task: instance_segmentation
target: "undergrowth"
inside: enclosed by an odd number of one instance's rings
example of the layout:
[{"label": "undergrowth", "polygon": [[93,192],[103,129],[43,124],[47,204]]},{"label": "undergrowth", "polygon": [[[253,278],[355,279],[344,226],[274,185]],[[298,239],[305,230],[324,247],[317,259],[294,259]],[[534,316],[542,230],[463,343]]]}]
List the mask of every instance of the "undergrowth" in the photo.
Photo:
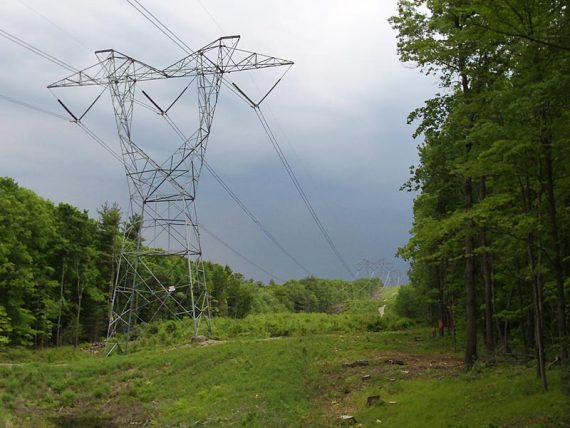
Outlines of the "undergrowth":
[{"label": "undergrowth", "polygon": [[[354,334],[368,332],[391,331],[404,329],[414,324],[409,320],[393,316],[379,317],[378,312],[358,314],[290,313],[250,315],[242,319],[224,318],[214,318],[212,322],[212,331],[210,337],[216,340],[224,340],[240,338],[265,338],[299,336],[308,336],[326,334]],[[130,347],[132,351],[146,349],[164,345],[174,345],[187,343],[191,340],[193,333],[193,324],[191,320],[187,320],[156,322],[142,326],[135,334],[136,339]],[[200,327],[201,334],[208,335],[207,326],[203,321]]]}]

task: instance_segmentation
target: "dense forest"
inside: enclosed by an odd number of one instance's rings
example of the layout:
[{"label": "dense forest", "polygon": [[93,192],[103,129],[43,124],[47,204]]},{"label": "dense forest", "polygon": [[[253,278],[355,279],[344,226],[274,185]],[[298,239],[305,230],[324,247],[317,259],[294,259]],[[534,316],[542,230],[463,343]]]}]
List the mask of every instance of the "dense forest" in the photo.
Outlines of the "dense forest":
[{"label": "dense forest", "polygon": [[[106,204],[99,209],[97,219],[90,218],[88,213],[65,203],[55,204],[40,197],[30,190],[20,187],[11,178],[0,178],[0,311],[0,346],[8,344],[41,347],[64,344],[77,344],[83,341],[99,341],[106,336],[110,302],[119,250],[123,239],[131,240],[136,238],[125,231],[132,230],[131,223],[137,219],[123,219],[119,206]],[[341,310],[344,303],[354,300],[367,298],[381,286],[378,279],[363,279],[355,282],[310,277],[278,284],[272,282],[266,284],[246,278],[227,266],[206,262],[205,267],[207,282],[212,299],[212,309],[215,316],[241,318],[251,314],[299,312],[317,312],[332,313]],[[162,269],[175,275],[173,269]]]},{"label": "dense forest", "polygon": [[419,148],[420,164],[412,168],[411,177],[403,188],[419,193],[414,202],[414,219],[411,239],[398,253],[411,262],[410,279],[414,287],[405,291],[406,299],[424,307],[420,310],[443,335],[459,328],[465,335],[465,363],[471,367],[481,355],[513,354],[536,360],[538,374],[547,389],[547,366],[559,362],[568,379],[568,305],[570,257],[570,10],[567,1],[546,0],[478,1],[429,1],[399,0],[397,14],[390,21],[398,33],[398,47],[401,60],[416,65],[427,75],[438,78],[441,92],[410,114],[409,121],[417,125],[415,136],[422,139]]}]

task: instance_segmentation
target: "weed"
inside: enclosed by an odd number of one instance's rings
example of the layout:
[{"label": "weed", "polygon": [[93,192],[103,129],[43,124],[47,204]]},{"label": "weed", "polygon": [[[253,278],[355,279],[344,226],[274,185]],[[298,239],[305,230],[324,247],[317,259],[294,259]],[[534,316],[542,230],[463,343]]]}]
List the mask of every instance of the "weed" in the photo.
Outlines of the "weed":
[{"label": "weed", "polygon": [[62,406],[69,407],[73,405],[76,399],[76,395],[75,392],[69,389],[65,389],[61,395],[61,402]]}]

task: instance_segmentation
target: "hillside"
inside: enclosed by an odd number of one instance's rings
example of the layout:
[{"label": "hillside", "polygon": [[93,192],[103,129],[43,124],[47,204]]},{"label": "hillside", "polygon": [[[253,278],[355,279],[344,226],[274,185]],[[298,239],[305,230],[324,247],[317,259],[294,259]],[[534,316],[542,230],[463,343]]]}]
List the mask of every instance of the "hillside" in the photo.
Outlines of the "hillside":
[{"label": "hillside", "polygon": [[[173,427],[211,426],[333,426],[341,424],[341,415],[352,415],[361,426],[466,426],[567,426],[570,399],[560,391],[558,370],[551,372],[553,387],[549,393],[542,392],[533,367],[504,361],[491,366],[483,364],[468,372],[464,370],[460,355],[451,351],[449,339],[434,338],[428,330],[421,328],[393,331],[373,332],[353,321],[349,315],[321,315],[328,320],[318,319],[317,314],[288,314],[284,317],[273,316],[273,324],[281,323],[286,336],[272,337],[243,330],[232,338],[193,345],[188,344],[143,346],[132,354],[105,358],[95,348],[75,349],[67,347],[42,351],[28,351],[13,347],[1,354],[0,377],[1,402],[0,421],[7,427],[93,427],[150,426]],[[336,325],[336,331],[329,334],[315,334],[290,327],[296,324],[312,325]],[[180,331],[169,326],[171,340],[177,343]],[[379,400],[367,406],[368,397],[377,395]]]}]

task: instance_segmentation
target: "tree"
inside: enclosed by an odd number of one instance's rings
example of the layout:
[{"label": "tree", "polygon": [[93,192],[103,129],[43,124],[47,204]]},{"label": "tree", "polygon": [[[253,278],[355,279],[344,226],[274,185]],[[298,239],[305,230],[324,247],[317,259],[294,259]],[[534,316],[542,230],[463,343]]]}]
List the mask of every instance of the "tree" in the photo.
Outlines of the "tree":
[{"label": "tree", "polygon": [[1,178],[0,183],[0,245],[0,298],[4,310],[3,323],[9,321],[10,325],[3,328],[11,343],[43,345],[51,336],[52,316],[54,311],[53,288],[56,283],[51,278],[53,270],[48,262],[50,255],[50,245],[57,240],[56,230],[53,220],[53,205],[37,197],[33,192],[19,187],[11,178]]},{"label": "tree", "polygon": [[[440,317],[444,316],[445,294],[451,291],[451,298],[462,276],[466,294],[459,300],[465,309],[467,325],[465,362],[470,366],[476,354],[478,300],[482,303],[486,352],[492,357],[498,337],[505,352],[510,351],[509,337],[517,328],[526,349],[532,346],[536,353],[538,372],[546,389],[545,359],[547,354],[548,318],[557,320],[556,342],[563,369],[567,363],[568,324],[566,296],[568,286],[570,222],[567,210],[561,209],[570,200],[568,130],[570,75],[570,13],[564,1],[520,0],[488,2],[477,0],[430,1],[402,0],[392,23],[399,33],[398,46],[401,60],[415,62],[425,73],[438,75],[445,93],[427,102],[426,106],[413,112],[410,119],[420,122],[415,136],[423,136],[424,142],[420,146],[420,165],[412,170],[412,177],[404,188],[421,191],[414,204],[413,238],[399,253],[412,261],[411,280],[425,297],[438,288]],[[460,257],[464,260],[463,266],[457,263]]]},{"label": "tree", "polygon": [[109,320],[111,316],[113,288],[116,280],[117,270],[119,262],[120,228],[122,216],[120,207],[115,203],[110,206],[106,201],[98,211],[99,216],[98,223],[101,239],[101,259],[103,276],[108,279],[108,286],[107,297],[108,307],[107,311]]}]

